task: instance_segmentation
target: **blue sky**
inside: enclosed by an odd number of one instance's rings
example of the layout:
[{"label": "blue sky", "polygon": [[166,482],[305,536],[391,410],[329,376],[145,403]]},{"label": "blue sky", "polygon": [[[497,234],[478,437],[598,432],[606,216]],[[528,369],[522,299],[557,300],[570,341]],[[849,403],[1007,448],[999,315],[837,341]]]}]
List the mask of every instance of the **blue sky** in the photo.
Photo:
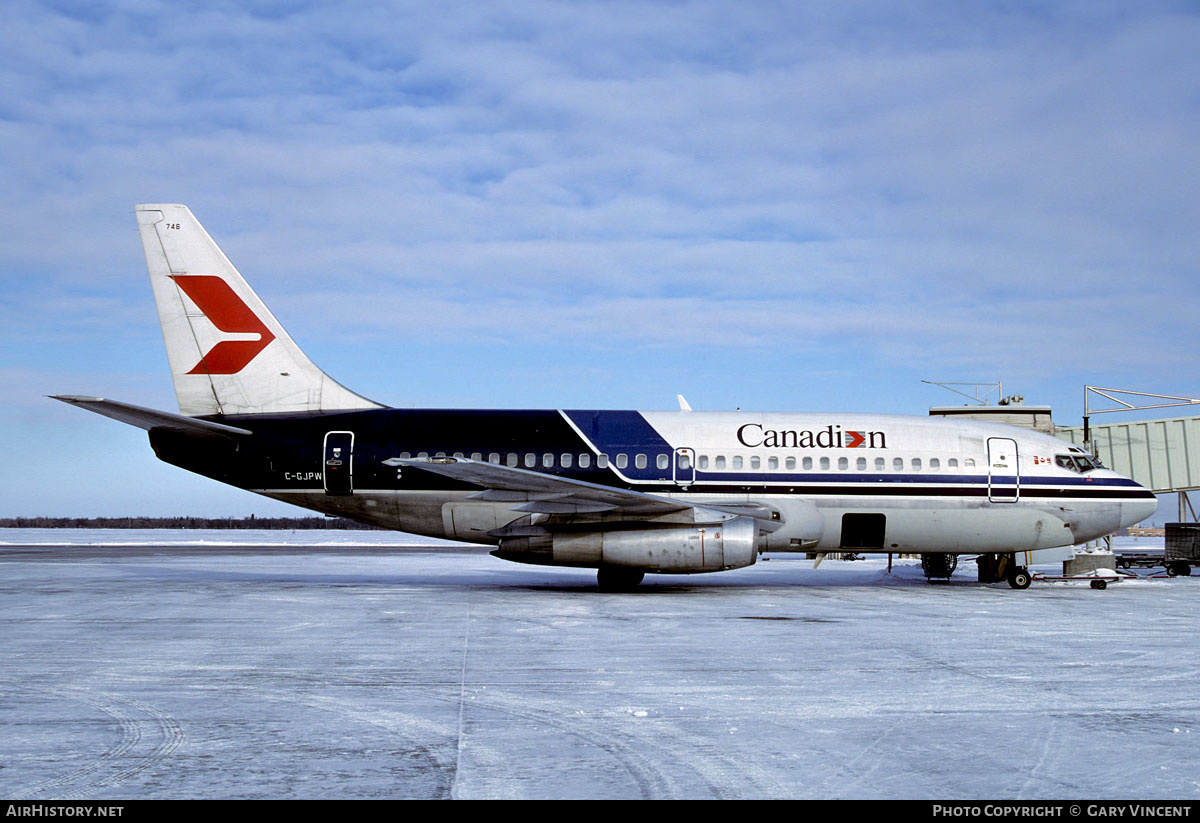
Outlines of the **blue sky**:
[{"label": "blue sky", "polygon": [[47,393],[95,394],[173,410],[174,400],[131,207],[138,202],[186,202],[314,361],[357,392],[394,406],[672,408],[679,392],[697,409],[846,410],[916,413],[958,398],[920,380],[993,381],[1078,423],[1086,383],[1198,397],[1196,309],[1200,288],[1200,16],[1194,3],[771,3],[697,2],[327,3],[9,2],[0,15],[0,326],[4,437],[15,460],[3,473],[1,515],[273,514],[292,510],[156,463],[141,432],[44,399]]}]

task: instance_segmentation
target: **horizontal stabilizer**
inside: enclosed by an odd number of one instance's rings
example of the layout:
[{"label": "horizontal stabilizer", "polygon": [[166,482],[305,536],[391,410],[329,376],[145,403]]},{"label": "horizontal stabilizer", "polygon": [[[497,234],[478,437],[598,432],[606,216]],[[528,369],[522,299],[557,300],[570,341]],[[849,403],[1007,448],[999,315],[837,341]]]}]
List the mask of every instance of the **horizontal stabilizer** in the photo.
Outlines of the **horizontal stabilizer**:
[{"label": "horizontal stabilizer", "polygon": [[62,395],[50,397],[145,430],[156,428],[167,428],[201,434],[218,435],[227,437],[253,435],[250,430],[111,400],[95,397]]}]

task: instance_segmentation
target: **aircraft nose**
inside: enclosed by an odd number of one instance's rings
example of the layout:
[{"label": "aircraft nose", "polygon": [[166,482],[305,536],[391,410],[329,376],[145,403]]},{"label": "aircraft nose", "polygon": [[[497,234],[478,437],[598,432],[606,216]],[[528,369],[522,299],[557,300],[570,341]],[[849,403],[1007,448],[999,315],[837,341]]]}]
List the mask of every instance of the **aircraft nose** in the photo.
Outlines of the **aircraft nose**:
[{"label": "aircraft nose", "polygon": [[1152,516],[1158,510],[1158,500],[1154,497],[1149,497],[1144,500],[1140,500],[1123,503],[1121,507],[1120,523],[1122,528],[1132,526]]}]

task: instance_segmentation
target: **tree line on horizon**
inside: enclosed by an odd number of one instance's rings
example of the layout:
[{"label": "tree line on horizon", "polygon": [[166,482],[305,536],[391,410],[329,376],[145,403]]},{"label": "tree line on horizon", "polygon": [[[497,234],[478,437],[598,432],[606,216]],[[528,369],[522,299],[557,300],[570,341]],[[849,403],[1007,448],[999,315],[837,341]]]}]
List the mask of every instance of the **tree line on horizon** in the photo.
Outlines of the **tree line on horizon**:
[{"label": "tree line on horizon", "polygon": [[251,515],[239,518],[233,517],[211,518],[186,516],[166,517],[133,516],[119,517],[30,517],[0,518],[0,528],[86,528],[109,529],[241,529],[270,530],[373,530],[377,527],[342,518],[331,518],[319,516],[301,517],[259,517]]}]

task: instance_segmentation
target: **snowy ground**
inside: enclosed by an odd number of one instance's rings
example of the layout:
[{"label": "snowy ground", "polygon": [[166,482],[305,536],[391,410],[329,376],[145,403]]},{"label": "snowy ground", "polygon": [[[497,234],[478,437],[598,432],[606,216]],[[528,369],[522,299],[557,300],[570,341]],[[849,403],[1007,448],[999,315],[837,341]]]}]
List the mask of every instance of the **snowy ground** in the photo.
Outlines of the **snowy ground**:
[{"label": "snowy ground", "polygon": [[[1200,579],[1139,578],[1096,591],[1074,583],[1035,583],[1027,592],[976,584],[970,561],[946,585],[927,585],[913,560],[887,574],[885,560],[813,563],[783,554],[736,572],[683,578],[649,577],[639,593],[598,594],[592,572],[511,565],[476,549],[381,532],[95,532],[2,530],[0,542],[0,796],[22,798],[563,797],[1150,798],[1195,800],[1200,794],[1200,727],[1197,723],[1195,627]],[[1143,540],[1126,546],[1161,548],[1161,541]]]}]

